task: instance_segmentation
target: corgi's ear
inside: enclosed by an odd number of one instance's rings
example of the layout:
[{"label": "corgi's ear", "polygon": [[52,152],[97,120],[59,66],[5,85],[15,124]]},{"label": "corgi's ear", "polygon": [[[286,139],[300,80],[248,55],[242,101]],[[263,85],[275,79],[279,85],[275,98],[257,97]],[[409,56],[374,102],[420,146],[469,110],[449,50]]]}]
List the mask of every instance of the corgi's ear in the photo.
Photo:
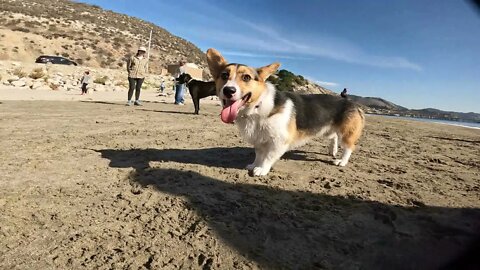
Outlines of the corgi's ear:
[{"label": "corgi's ear", "polygon": [[216,49],[212,48],[211,48],[207,50],[207,55],[206,53],[208,65],[211,73],[214,79],[217,79],[227,64],[227,62],[223,56]]},{"label": "corgi's ear", "polygon": [[269,78],[268,77],[276,72],[280,66],[280,63],[276,62],[271,64],[257,69],[257,71],[259,75],[260,80],[265,81]]}]

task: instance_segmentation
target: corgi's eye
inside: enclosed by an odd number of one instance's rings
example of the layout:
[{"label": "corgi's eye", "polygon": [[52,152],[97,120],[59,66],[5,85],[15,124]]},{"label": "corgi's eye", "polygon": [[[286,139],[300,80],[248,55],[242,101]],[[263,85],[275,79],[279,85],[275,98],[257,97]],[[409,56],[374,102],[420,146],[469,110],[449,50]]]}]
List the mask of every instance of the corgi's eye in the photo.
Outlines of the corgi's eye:
[{"label": "corgi's eye", "polygon": [[246,74],[242,76],[242,80],[245,82],[249,82],[251,80],[251,76],[247,74]]},{"label": "corgi's eye", "polygon": [[220,77],[224,80],[228,80],[229,78],[229,73],[228,72],[225,72],[221,73]]}]

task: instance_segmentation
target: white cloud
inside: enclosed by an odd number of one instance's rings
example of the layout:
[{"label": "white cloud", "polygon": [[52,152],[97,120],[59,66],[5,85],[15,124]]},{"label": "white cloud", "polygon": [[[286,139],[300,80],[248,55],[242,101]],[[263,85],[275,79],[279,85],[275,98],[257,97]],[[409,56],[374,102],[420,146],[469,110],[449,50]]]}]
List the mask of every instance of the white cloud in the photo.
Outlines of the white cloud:
[{"label": "white cloud", "polygon": [[315,83],[322,86],[329,87],[339,86],[340,84],[335,82],[331,82],[318,80],[312,77],[306,76],[305,77],[306,79]]},{"label": "white cloud", "polygon": [[330,82],[324,81],[315,80],[314,82],[322,86],[332,87],[334,86],[338,86],[339,84],[334,82]]},{"label": "white cloud", "polygon": [[286,55],[268,54],[263,54],[246,52],[238,51],[224,51],[220,52],[224,55],[231,56],[247,57],[252,58],[263,58],[282,59],[286,59],[305,60],[309,60],[312,58],[311,57],[291,56]]},{"label": "white cloud", "polygon": [[286,45],[298,50],[308,49],[308,47],[303,44],[295,42],[285,38],[281,37],[281,35],[276,31],[272,28],[269,27],[265,25],[257,24],[244,20],[240,19],[238,21],[244,24],[252,29],[257,31],[258,32],[266,35],[270,39],[275,41],[281,44],[276,45]]},{"label": "white cloud", "polygon": [[[217,46],[229,49],[238,56],[249,57],[274,57],[286,59],[301,59],[324,58],[331,59],[343,62],[385,68],[394,68],[421,71],[423,67],[401,56],[378,55],[367,51],[350,41],[338,37],[326,35],[320,36],[314,36],[298,31],[286,33],[278,30],[266,24],[246,20],[228,10],[224,10],[209,2],[202,1],[198,3],[191,2],[217,16],[203,16],[199,18],[202,26],[190,25],[189,33]],[[226,20],[229,24],[223,24]]]}]

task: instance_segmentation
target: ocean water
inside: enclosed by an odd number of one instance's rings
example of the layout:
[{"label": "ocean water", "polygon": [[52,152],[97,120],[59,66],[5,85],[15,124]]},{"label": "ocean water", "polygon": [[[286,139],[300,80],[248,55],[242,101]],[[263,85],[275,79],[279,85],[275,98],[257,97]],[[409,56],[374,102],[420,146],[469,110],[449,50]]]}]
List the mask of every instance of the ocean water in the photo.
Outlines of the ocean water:
[{"label": "ocean water", "polygon": [[455,121],[441,120],[434,119],[418,118],[405,117],[399,116],[380,115],[372,114],[368,114],[371,115],[390,118],[407,120],[414,121],[425,122],[443,124],[455,126],[459,126],[476,129],[480,129],[480,123],[462,122]]}]

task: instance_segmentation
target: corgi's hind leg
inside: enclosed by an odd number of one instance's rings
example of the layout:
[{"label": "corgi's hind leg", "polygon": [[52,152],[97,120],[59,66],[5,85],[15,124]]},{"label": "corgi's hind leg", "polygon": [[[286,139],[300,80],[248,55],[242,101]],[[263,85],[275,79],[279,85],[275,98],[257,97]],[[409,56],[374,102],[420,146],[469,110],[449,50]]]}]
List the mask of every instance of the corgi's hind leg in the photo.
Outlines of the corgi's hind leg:
[{"label": "corgi's hind leg", "polygon": [[348,146],[344,147],[344,151],[342,156],[341,159],[336,159],[334,162],[335,165],[340,166],[346,166],[352,153],[354,149],[354,145],[353,147],[346,147]]},{"label": "corgi's hind leg", "polygon": [[329,147],[329,155],[333,156],[333,158],[335,158],[337,154],[338,150],[338,135],[335,133],[334,133],[327,138],[331,139]]},{"label": "corgi's hind leg", "polygon": [[339,128],[341,139],[341,143],[344,150],[343,154],[341,158],[334,161],[334,164],[340,166],[346,166],[349,160],[351,155],[355,148],[355,144],[356,144],[361,135],[364,124],[364,118],[363,114],[359,109],[350,113],[342,123]]}]

